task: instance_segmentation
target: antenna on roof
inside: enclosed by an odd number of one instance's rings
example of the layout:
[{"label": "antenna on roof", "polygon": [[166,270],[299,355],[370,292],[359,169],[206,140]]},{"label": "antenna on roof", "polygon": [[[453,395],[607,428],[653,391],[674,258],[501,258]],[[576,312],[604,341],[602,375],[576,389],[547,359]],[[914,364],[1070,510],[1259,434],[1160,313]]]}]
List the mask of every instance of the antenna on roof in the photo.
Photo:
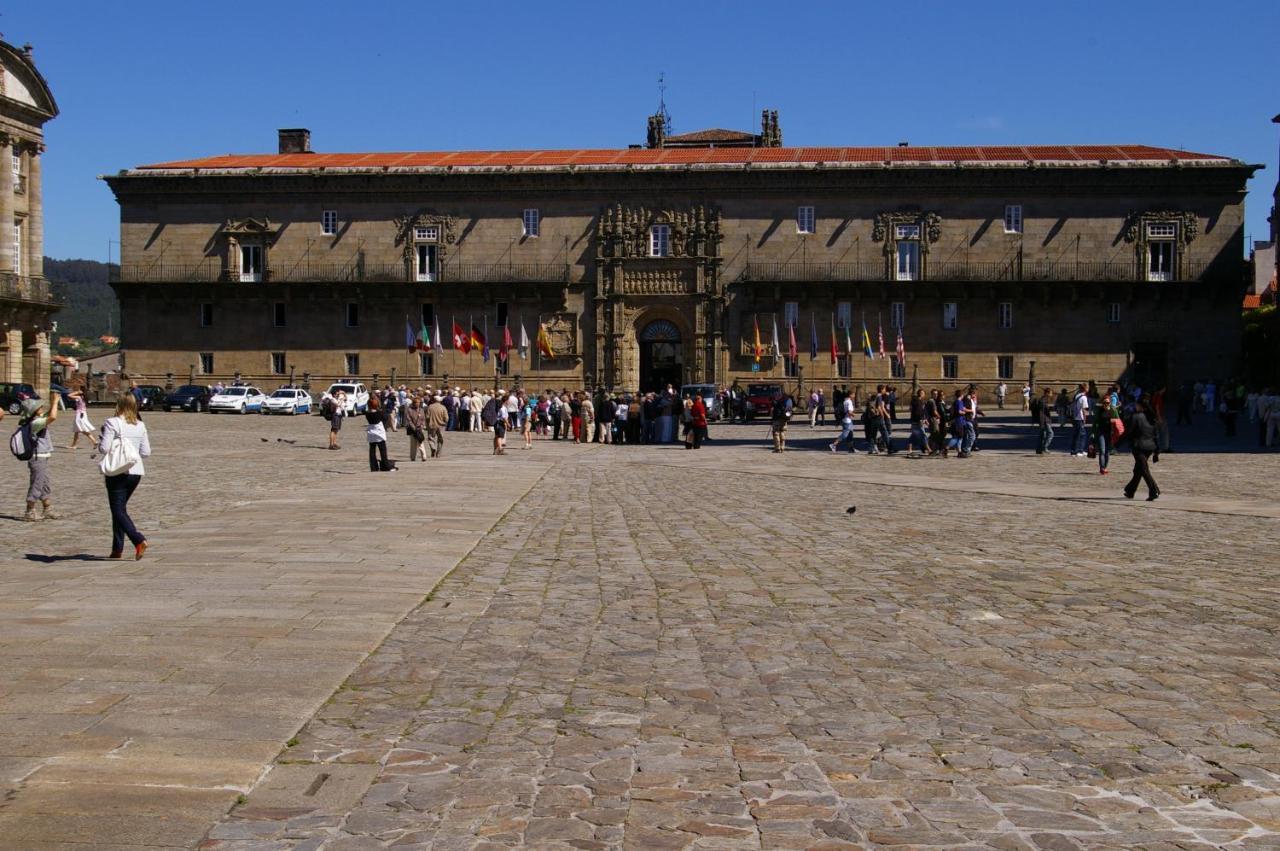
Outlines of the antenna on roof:
[{"label": "antenna on roof", "polygon": [[671,133],[673,125],[671,117],[665,105],[665,73],[661,71],[658,78],[659,100],[658,110],[656,114],[662,117],[664,126],[667,134]]}]

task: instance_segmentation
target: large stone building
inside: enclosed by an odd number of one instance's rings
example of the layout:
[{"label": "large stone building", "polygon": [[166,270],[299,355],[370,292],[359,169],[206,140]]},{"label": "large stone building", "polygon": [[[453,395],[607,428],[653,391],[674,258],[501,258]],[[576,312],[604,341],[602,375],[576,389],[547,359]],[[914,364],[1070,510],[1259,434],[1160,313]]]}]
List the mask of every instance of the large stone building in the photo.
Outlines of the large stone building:
[{"label": "large stone building", "polygon": [[51,367],[49,340],[53,313],[60,307],[43,275],[43,215],[41,179],[41,160],[44,149],[43,125],[59,113],[49,87],[34,65],[30,44],[19,48],[0,40],[0,382],[31,383],[42,397],[48,393]]},{"label": "large stone building", "polygon": [[[954,147],[783,147],[776,113],[765,113],[760,134],[717,130],[667,137],[659,115],[650,120],[648,145],[612,150],[332,154],[312,152],[307,130],[280,131],[277,154],[216,156],[133,168],[105,178],[121,205],[121,298],[126,372],[158,379],[166,376],[327,381],[340,375],[489,384],[496,367],[536,387],[596,385],[635,390],[684,381],[724,383],[755,378],[855,386],[895,377],[903,383],[1020,382],[1033,371],[1040,381],[1112,380],[1129,374],[1145,381],[1228,374],[1236,365],[1245,274],[1242,224],[1246,181],[1257,167],[1226,157],[1136,145]],[[495,351],[505,322],[515,343],[546,325],[554,357],[512,354],[506,366],[452,348],[453,323],[486,331]],[[405,336],[423,326],[443,333],[445,351],[411,353]],[[887,359],[863,357],[863,321],[878,352],[882,327]],[[901,330],[906,361],[893,355]],[[799,357],[787,356],[792,333]]]}]

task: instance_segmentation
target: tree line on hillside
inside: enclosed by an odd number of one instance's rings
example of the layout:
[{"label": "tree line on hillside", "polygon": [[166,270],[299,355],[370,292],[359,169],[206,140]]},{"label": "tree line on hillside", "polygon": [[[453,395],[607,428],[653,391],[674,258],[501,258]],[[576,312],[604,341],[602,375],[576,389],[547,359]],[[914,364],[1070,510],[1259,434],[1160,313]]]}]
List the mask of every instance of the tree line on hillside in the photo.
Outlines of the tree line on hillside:
[{"label": "tree line on hillside", "polygon": [[[55,295],[64,300],[64,307],[54,315],[58,330],[54,336],[55,352],[72,355],[88,355],[107,348],[98,339],[103,336],[118,336],[120,327],[119,303],[108,283],[110,271],[118,266],[91,260],[77,259],[58,260],[44,257],[44,273]],[[80,346],[58,346],[56,337],[74,337],[80,341]]]}]

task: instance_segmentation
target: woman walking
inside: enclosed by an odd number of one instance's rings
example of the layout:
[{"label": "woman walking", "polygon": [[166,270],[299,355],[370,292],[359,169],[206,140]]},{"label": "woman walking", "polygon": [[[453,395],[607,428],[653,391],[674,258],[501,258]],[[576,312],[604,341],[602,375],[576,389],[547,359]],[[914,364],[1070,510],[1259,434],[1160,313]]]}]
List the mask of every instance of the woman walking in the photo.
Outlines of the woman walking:
[{"label": "woman walking", "polygon": [[370,396],[365,414],[366,420],[366,435],[369,448],[369,463],[371,472],[388,471],[392,469],[388,460],[386,440],[386,430],[383,410],[377,394]]},{"label": "woman walking", "polygon": [[426,413],[423,407],[421,397],[415,394],[403,412],[405,430],[409,437],[410,453],[410,462],[418,460],[426,462],[426,436],[425,432],[426,424]]},{"label": "woman walking", "polygon": [[104,422],[98,450],[105,457],[115,439],[131,443],[140,459],[123,472],[104,478],[112,521],[112,543],[109,559],[121,559],[123,554],[124,538],[128,538],[135,548],[135,560],[140,560],[147,549],[147,539],[138,531],[127,510],[129,500],[140,483],[145,471],[142,459],[151,456],[148,432],[138,413],[136,397],[127,392],[118,398],[114,416]]},{"label": "woman walking", "polygon": [[77,448],[78,442],[82,435],[88,435],[93,433],[95,429],[88,416],[87,409],[87,403],[81,391],[73,391],[68,395],[74,400],[75,408],[73,434],[73,439],[69,447],[73,450]]},{"label": "woman walking", "polygon": [[1109,395],[1104,395],[1100,399],[1098,408],[1093,412],[1093,433],[1092,437],[1095,446],[1100,475],[1107,475],[1110,456],[1112,448],[1112,432],[1114,427],[1112,422],[1116,417],[1116,412]]},{"label": "woman walking", "polygon": [[339,391],[336,397],[331,398],[329,405],[329,416],[330,428],[328,449],[337,451],[340,447],[338,443],[338,434],[341,428],[343,419],[346,415],[346,397],[344,391]]},{"label": "woman walking", "polygon": [[1140,482],[1145,482],[1148,489],[1147,501],[1154,501],[1159,497],[1160,491],[1150,471],[1150,459],[1157,450],[1154,425],[1150,421],[1148,411],[1149,398],[1144,395],[1136,404],[1125,431],[1124,438],[1130,441],[1134,462],[1133,476],[1124,489],[1124,497],[1133,499]]}]

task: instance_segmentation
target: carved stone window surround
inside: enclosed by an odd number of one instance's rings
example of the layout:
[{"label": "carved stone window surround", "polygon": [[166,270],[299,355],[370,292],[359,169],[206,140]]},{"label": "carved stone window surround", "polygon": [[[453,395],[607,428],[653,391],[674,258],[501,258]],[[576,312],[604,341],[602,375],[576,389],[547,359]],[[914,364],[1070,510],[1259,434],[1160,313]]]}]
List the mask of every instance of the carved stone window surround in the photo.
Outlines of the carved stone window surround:
[{"label": "carved stone window surround", "polygon": [[[1149,253],[1153,242],[1173,242],[1174,248],[1173,266],[1170,271],[1173,279],[1182,279],[1186,264],[1187,247],[1198,234],[1198,220],[1193,212],[1183,210],[1163,209],[1163,210],[1131,211],[1125,223],[1124,240],[1134,245],[1136,264],[1145,279],[1148,275]],[[1151,225],[1173,225],[1173,237],[1151,237]]]},{"label": "carved stone window surround", "polygon": [[927,279],[928,258],[930,246],[940,239],[942,218],[937,212],[914,210],[882,211],[876,215],[873,221],[872,240],[883,243],[883,254],[889,279],[892,280],[896,277],[895,268],[900,227],[911,227],[918,228],[918,237],[912,240],[919,243],[919,279]]},{"label": "carved stone window surround", "polygon": [[[436,277],[438,278],[447,261],[451,248],[456,242],[456,217],[424,209],[411,214],[407,214],[397,217],[393,221],[396,231],[395,244],[401,246],[406,280],[416,281],[417,244],[424,242],[436,245]],[[428,229],[425,239],[419,237],[420,229]],[[435,239],[430,238],[430,228],[435,228]]]},{"label": "carved stone window surround", "polygon": [[269,217],[245,217],[236,219],[227,219],[216,236],[221,244],[221,276],[223,280],[239,281],[241,257],[239,247],[244,244],[261,246],[262,282],[269,281],[271,274],[270,249],[280,234],[281,226],[270,221]]}]

